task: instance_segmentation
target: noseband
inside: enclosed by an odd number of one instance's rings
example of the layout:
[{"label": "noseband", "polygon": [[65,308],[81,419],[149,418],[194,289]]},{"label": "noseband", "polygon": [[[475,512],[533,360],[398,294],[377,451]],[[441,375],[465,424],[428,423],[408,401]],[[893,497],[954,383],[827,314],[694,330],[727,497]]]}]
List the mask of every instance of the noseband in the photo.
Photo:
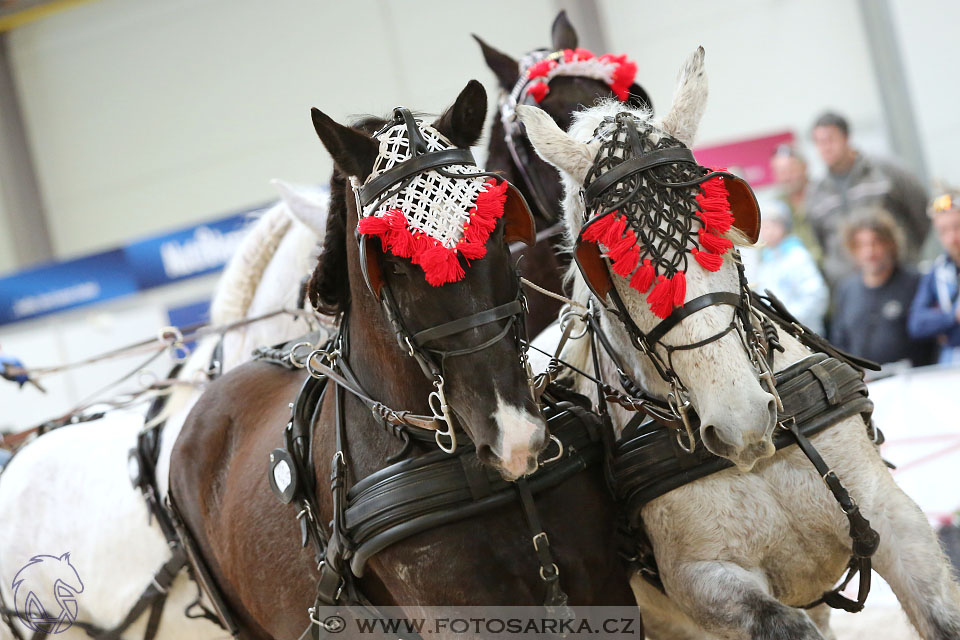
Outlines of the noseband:
[{"label": "noseband", "polygon": [[[520,354],[520,362],[531,385],[532,375],[527,357],[525,320],[527,305],[518,277],[515,298],[507,303],[414,333],[408,329],[389,284],[380,274],[379,258],[368,245],[368,238],[360,234],[359,227],[356,236],[360,247],[361,265],[368,288],[380,300],[400,348],[414,358],[423,373],[435,387],[428,400],[434,421],[446,423],[447,429],[435,431],[436,444],[445,452],[452,453],[457,449],[457,437],[453,414],[445,396],[444,362],[449,358],[477,353],[498,343],[512,331]],[[361,185],[352,177],[351,182],[356,198],[358,215],[362,216],[364,211],[377,208],[407,187],[418,176],[429,171],[438,171],[443,177],[453,180],[470,180],[480,177],[503,178],[493,173],[478,171],[468,173],[447,171],[451,165],[476,167],[473,157],[468,149],[454,148],[430,151],[418,124],[409,110],[403,107],[396,107],[393,119],[373,136],[378,137],[397,125],[405,125],[410,157]],[[443,349],[430,345],[442,339],[505,320],[505,325],[493,337],[477,345],[454,349]],[[527,241],[533,230],[532,219],[518,192],[507,196],[520,198],[518,205],[504,213],[504,224],[511,228],[504,235]]]},{"label": "noseband", "polygon": [[[586,243],[590,228],[610,216],[625,215],[627,233],[636,235],[642,256],[651,256],[656,265],[674,276],[686,268],[687,246],[694,234],[694,223],[699,222],[706,229],[706,217],[696,218],[691,209],[694,195],[706,181],[722,178],[725,184],[747,184],[727,171],[711,171],[697,163],[691,151],[680,143],[666,136],[652,148],[640,137],[634,117],[629,112],[622,112],[600,124],[595,138],[604,140],[586,179],[582,193],[586,218],[578,236],[576,258],[584,277],[600,301],[608,296],[614,307],[607,309],[621,321],[629,335],[632,345],[649,359],[660,378],[670,386],[667,402],[669,410],[684,427],[685,434],[678,429],[678,441],[685,450],[692,451],[694,446],[689,391],[676,372],[672,360],[673,352],[692,350],[711,344],[735,330],[760,380],[776,399],[778,407],[782,410],[771,367],[773,354],[767,352],[752,319],[764,317],[754,312],[739,253],[731,247],[738,274],[739,288],[737,292],[710,292],[687,301],[681,300],[649,333],[641,330],[630,314],[609,272],[615,269],[608,255],[600,257],[598,245]],[[734,307],[733,317],[725,328],[702,340],[682,345],[670,345],[662,341],[665,335],[687,318],[704,309],[722,305]],[[628,390],[642,396],[639,385],[631,379],[608,339],[601,330],[594,311],[593,332],[617,368],[621,381]],[[604,139],[602,131],[615,128],[613,135]],[[664,211],[652,211],[645,206],[664,207]],[[657,350],[658,345],[667,354],[665,360]]]}]

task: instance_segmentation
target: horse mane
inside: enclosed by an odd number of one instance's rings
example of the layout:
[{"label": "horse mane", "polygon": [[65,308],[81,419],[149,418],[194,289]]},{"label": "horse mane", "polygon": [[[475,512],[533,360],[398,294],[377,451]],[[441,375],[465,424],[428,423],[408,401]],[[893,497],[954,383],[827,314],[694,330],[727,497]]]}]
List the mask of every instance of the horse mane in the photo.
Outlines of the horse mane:
[{"label": "horse mane", "polygon": [[223,325],[238,321],[245,317],[265,269],[270,262],[292,221],[285,204],[281,201],[274,205],[252,223],[241,244],[228,263],[220,279],[211,304],[210,313],[211,322],[215,325]]},{"label": "horse mane", "polygon": [[[328,315],[335,315],[348,309],[350,302],[350,294],[346,246],[347,238],[347,198],[352,196],[346,177],[335,165],[330,182],[329,212],[322,248],[315,268],[308,283],[307,291],[311,305],[321,313]],[[372,116],[364,116],[352,124],[353,128],[369,133],[373,133],[388,121],[383,118]]]}]

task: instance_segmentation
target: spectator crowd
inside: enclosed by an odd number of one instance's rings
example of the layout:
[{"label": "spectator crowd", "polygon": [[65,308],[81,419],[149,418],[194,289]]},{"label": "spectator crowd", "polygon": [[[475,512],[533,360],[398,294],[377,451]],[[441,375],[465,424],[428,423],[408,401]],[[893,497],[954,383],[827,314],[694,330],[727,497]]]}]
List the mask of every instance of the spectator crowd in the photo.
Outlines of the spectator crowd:
[{"label": "spectator crowd", "polygon": [[[958,273],[960,262],[960,190],[941,188],[930,199],[922,182],[899,166],[864,154],[851,144],[849,123],[837,113],[824,113],[813,123],[812,140],[828,172],[819,180],[809,180],[805,159],[793,145],[780,145],[771,158],[770,167],[779,191],[776,198],[761,202],[762,225],[759,245],[742,253],[751,287],[776,294],[805,326],[829,338],[838,348],[890,367],[960,362],[960,291]],[[933,261],[920,262],[931,229],[942,247]]]}]

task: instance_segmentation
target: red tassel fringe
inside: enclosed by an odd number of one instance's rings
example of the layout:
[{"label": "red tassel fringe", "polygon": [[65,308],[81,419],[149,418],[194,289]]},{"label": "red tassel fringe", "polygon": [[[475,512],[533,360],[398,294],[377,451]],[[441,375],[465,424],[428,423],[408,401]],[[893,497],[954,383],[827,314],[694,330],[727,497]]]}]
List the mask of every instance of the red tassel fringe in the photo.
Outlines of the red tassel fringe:
[{"label": "red tassel fringe", "polygon": [[486,190],[480,193],[464,227],[464,235],[454,248],[445,247],[438,241],[419,231],[411,229],[403,212],[398,209],[391,209],[385,215],[365,217],[358,222],[358,229],[361,234],[379,236],[385,250],[398,257],[409,258],[423,269],[426,279],[431,285],[436,286],[461,280],[466,275],[459,259],[461,255],[468,261],[482,258],[486,253],[486,242],[503,214],[508,183],[490,179],[485,184]]},{"label": "red tassel fringe", "polygon": [[727,191],[721,177],[715,177],[704,182],[701,186],[700,192],[697,196],[698,214],[704,227],[713,233],[720,235],[727,233],[733,224],[734,219],[730,209]]},{"label": "red tassel fringe", "polygon": [[[647,301],[652,312],[660,318],[666,318],[676,306],[683,306],[686,295],[686,276],[684,271],[677,271],[670,279],[663,275],[656,275],[656,270],[649,259],[644,259],[640,264],[640,251],[635,233],[628,228],[626,218],[615,211],[592,223],[583,234],[583,240],[603,245],[606,255],[611,262],[613,271],[624,278],[630,277],[629,286],[642,294],[648,292]],[[702,225],[698,231],[700,248],[696,247],[691,248],[691,253],[696,261],[705,269],[712,272],[718,271],[723,263],[722,254],[733,247],[733,243],[723,235],[732,228],[733,218],[729,205],[727,190],[720,177],[704,181],[697,196],[698,212]],[[636,68],[625,57],[603,56],[619,63],[618,73],[623,72],[620,82],[628,87],[632,83]],[[626,100],[626,87],[623,97],[617,92],[621,100]]]}]

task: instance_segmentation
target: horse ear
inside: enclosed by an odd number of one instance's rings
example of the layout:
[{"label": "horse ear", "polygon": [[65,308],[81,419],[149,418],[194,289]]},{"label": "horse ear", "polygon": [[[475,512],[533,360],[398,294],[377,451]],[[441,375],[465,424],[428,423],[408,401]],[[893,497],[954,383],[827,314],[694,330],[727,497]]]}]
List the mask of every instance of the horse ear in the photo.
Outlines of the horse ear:
[{"label": "horse ear", "polygon": [[487,103],[486,91],[481,83],[475,80],[470,80],[461,92],[454,103],[432,126],[457,146],[463,148],[469,148],[476,144],[480,137],[486,115]]},{"label": "horse ear", "polygon": [[69,564],[70,558],[70,552],[66,552],[58,558],[62,561],[68,562]]},{"label": "horse ear", "polygon": [[527,105],[517,105],[516,112],[525,127],[527,135],[540,157],[550,164],[566,172],[578,182],[582,184],[592,164],[596,150],[589,145],[577,141],[561,130],[552,117],[539,108]]},{"label": "horse ear", "polygon": [[494,48],[489,45],[476,35],[472,33],[472,37],[477,41],[481,48],[487,66],[493,71],[497,78],[501,88],[508,91],[512,89],[519,78],[519,66],[518,62],[506,54]]},{"label": "horse ear", "polygon": [[578,40],[578,36],[567,15],[566,10],[561,10],[554,21],[551,29],[553,49],[557,51],[565,49],[573,49],[577,48]]},{"label": "horse ear", "polygon": [[699,124],[705,109],[708,92],[708,87],[704,64],[704,50],[702,45],[689,57],[681,69],[677,86],[669,112],[662,119],[662,129],[689,147],[693,144]]},{"label": "horse ear", "polygon": [[348,175],[357,177],[362,183],[370,174],[379,151],[379,144],[371,137],[355,129],[341,125],[316,108],[311,108],[311,115],[315,129],[321,141],[337,165]]},{"label": "horse ear", "polygon": [[328,206],[326,197],[306,193],[279,179],[272,179],[271,183],[277,190],[281,198],[289,210],[291,215],[302,223],[321,239],[325,234],[327,223]]}]

